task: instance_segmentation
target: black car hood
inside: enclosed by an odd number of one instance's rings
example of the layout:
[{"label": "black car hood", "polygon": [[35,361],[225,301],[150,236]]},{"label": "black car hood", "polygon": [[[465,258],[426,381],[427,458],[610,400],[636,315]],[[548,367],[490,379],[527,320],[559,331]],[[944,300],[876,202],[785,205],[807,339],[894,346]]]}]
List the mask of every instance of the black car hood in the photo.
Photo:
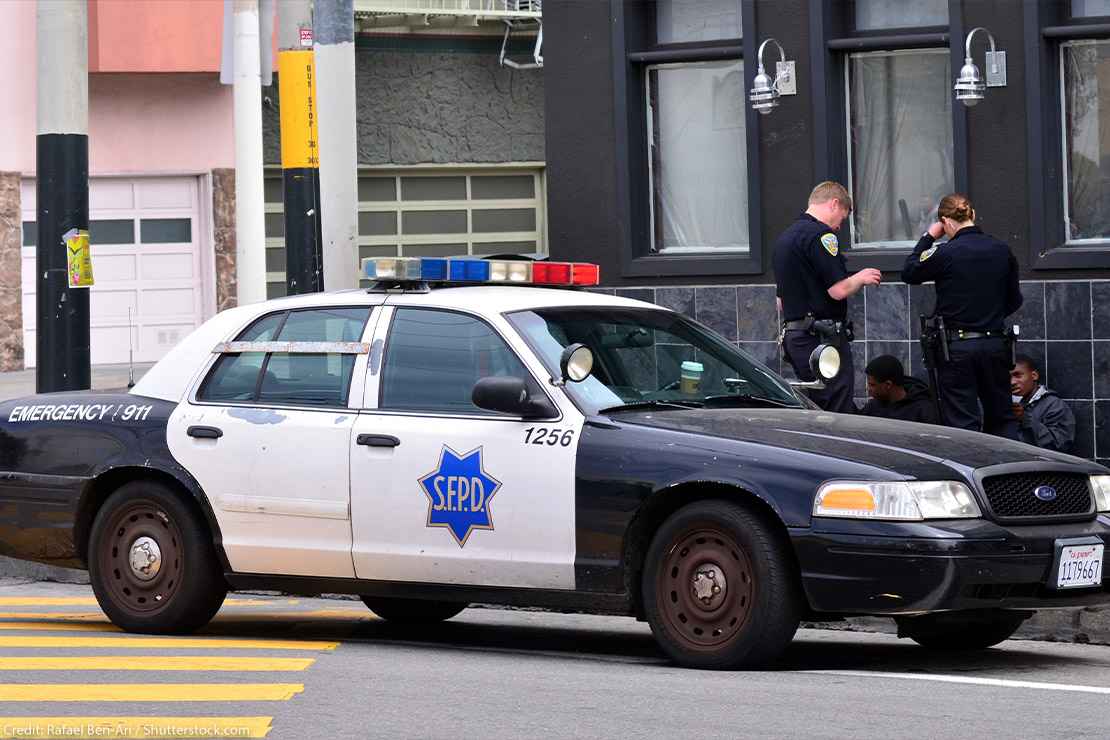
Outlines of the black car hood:
[{"label": "black car hood", "polygon": [[998,437],[940,426],[877,418],[795,409],[691,409],[616,413],[611,418],[615,421],[813,453],[877,467],[913,477],[936,475],[957,469],[965,475],[973,469],[1010,463],[1052,463],[1054,467],[1074,465],[1088,472],[1106,472],[1100,467],[1085,460]]}]

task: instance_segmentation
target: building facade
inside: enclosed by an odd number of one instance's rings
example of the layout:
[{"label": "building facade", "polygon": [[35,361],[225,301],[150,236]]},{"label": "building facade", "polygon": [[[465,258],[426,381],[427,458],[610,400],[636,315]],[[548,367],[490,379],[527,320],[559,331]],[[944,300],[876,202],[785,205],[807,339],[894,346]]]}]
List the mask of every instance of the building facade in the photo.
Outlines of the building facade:
[{"label": "building facade", "polygon": [[[91,351],[93,364],[126,363],[133,348],[136,362],[154,362],[201,322],[236,302],[233,91],[219,82],[223,3],[218,0],[89,0],[90,233],[95,281],[91,295]],[[543,75],[541,69],[514,69],[499,63],[504,28],[502,0],[356,0],[356,78],[359,173],[359,235],[361,256],[520,252],[547,252]],[[13,41],[0,50],[0,86],[11,92],[0,113],[0,371],[35,366],[36,136],[35,0],[0,1],[0,20]],[[272,85],[263,89],[267,284],[270,297],[285,294],[285,282],[278,88],[276,73]],[[535,39],[536,22],[524,22],[508,49],[525,62]],[[520,0],[521,16],[538,15],[538,3]]]},{"label": "building facade", "polygon": [[[866,395],[861,371],[870,357],[894,353],[915,375],[924,375],[916,342],[918,315],[932,311],[932,286],[911,287],[897,281],[902,262],[933,218],[938,197],[953,190],[970,194],[983,228],[1008,242],[1019,261],[1025,305],[1013,319],[1021,328],[1020,350],[1041,360],[1048,383],[1072,405],[1078,421],[1078,454],[1107,461],[1110,455],[1110,4],[1103,0],[666,0],[656,2],[569,0],[545,6],[545,34],[549,233],[553,258],[599,261],[608,288],[676,308],[710,325],[772,366],[780,369],[771,256],[775,238],[804,208],[809,189],[823,179],[839,180],[851,190],[856,209],[838,236],[851,268],[880,267],[886,281],[853,298],[849,307],[856,326],[857,397]],[[989,87],[984,100],[971,109],[954,100],[953,84],[964,59],[965,36],[983,26],[1006,53],[1006,87]],[[785,96],[771,115],[759,115],[747,104],[761,42],[773,36],[796,64],[797,96]],[[986,34],[975,35],[972,56],[983,70]],[[779,52],[769,43],[763,59],[772,75]]]}]

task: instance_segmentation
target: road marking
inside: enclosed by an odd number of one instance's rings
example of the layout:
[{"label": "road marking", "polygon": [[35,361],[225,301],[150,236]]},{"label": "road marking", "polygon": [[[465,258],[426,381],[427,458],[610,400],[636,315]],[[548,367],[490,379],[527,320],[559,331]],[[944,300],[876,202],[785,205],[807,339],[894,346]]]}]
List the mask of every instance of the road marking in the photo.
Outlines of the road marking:
[{"label": "road marking", "polygon": [[149,739],[195,737],[264,738],[271,729],[272,717],[187,717],[7,717],[0,720],[0,738],[26,738],[61,737],[78,739],[95,738],[140,738]]},{"label": "road marking", "polygon": [[51,619],[81,621],[94,620],[104,622],[108,618],[101,612],[77,612],[55,611],[32,612],[20,611],[10,611],[8,612],[0,612],[0,619]]},{"label": "road marking", "polygon": [[[0,597],[0,606],[97,606],[99,602],[93,597]],[[240,599],[232,598],[225,600],[224,605],[239,606],[253,606],[287,604],[297,604],[299,600],[279,599]]]},{"label": "road marking", "polygon": [[304,690],[304,684],[236,684],[232,683],[174,684],[141,683],[133,684],[88,684],[52,683],[48,684],[0,684],[0,702],[152,702],[287,701]]},{"label": "road marking", "polygon": [[315,658],[270,658],[179,656],[134,656],[37,657],[0,656],[0,671],[102,670],[107,671],[198,671],[265,672],[305,671],[314,664]]},{"label": "road marking", "polygon": [[185,649],[190,648],[213,649],[307,650],[332,651],[338,647],[338,642],[302,640],[281,640],[169,637],[133,637],[129,636],[109,637],[6,636],[0,636],[0,648],[26,647],[41,648],[110,648],[119,649],[144,648],[149,649],[158,648]]},{"label": "road marking", "polygon": [[99,622],[84,622],[77,620],[55,620],[53,621],[0,621],[0,630],[9,631],[20,630],[43,631],[99,632],[122,632],[121,629],[109,623]]},{"label": "road marking", "polygon": [[889,678],[987,686],[992,687],[1058,691],[1110,695],[1110,687],[1025,681],[1016,680],[920,673],[901,673],[877,671],[824,670],[809,670],[798,672],[814,674],[851,677],[874,678]]}]

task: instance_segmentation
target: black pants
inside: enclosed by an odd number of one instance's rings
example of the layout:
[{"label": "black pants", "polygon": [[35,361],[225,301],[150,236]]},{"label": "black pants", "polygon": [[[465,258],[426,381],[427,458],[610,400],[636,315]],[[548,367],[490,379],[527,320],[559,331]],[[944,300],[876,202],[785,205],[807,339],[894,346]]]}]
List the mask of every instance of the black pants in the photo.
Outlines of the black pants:
[{"label": "black pants", "polygon": [[[841,355],[841,369],[836,378],[828,382],[823,390],[811,390],[807,391],[810,398],[824,410],[842,413],[857,413],[857,408],[854,401],[854,371],[849,342],[840,339],[837,345]],[[784,350],[799,380],[804,381],[812,381],[817,380],[809,366],[809,359],[812,352],[821,342],[817,337],[803,331],[792,330],[786,332],[784,340]]]},{"label": "black pants", "polygon": [[1018,440],[1018,425],[1013,414],[1010,386],[1011,354],[1007,341],[999,336],[952,341],[949,350],[950,361],[941,364],[938,370],[940,385],[939,393],[944,421],[949,426],[975,431],[980,431]]}]

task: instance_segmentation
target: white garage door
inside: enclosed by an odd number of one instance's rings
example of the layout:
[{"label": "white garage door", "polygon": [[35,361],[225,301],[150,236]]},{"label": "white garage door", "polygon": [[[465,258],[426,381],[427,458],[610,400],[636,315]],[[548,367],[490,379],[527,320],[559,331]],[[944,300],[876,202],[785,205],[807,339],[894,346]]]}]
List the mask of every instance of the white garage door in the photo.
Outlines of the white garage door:
[{"label": "white garage door", "polygon": [[[130,333],[136,362],[155,362],[203,320],[201,233],[199,213],[199,182],[197,177],[153,177],[149,178],[95,178],[90,180],[90,236],[95,284],[91,290],[91,359],[93,364],[127,363]],[[35,181],[25,179],[22,190],[23,224],[23,312],[26,367],[34,366],[36,353],[35,263],[36,223]]]}]

